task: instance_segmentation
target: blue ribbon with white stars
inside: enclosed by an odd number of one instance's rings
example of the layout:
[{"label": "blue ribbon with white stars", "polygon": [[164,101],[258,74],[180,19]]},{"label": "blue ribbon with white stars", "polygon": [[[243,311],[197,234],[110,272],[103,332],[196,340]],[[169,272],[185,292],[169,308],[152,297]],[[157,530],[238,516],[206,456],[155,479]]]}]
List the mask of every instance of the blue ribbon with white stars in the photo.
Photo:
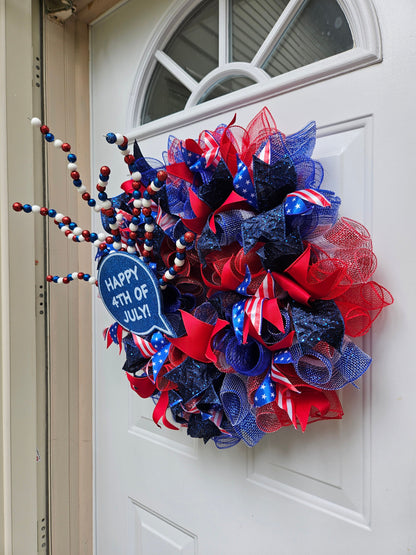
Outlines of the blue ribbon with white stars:
[{"label": "blue ribbon with white stars", "polygon": [[156,332],[152,335],[151,342],[152,346],[159,351],[152,356],[153,377],[153,381],[157,382],[156,381],[158,374],[166,361],[168,357],[170,348],[170,343],[160,332]]},{"label": "blue ribbon with white stars", "polygon": [[276,389],[275,385],[271,379],[271,373],[268,371],[263,381],[257,390],[254,397],[254,406],[261,407],[274,401],[276,397]]},{"label": "blue ribbon with white stars", "polygon": [[257,201],[255,188],[252,181],[248,168],[237,156],[238,168],[237,172],[233,180],[233,185],[236,192],[241,196],[245,198],[250,205],[257,209]]}]

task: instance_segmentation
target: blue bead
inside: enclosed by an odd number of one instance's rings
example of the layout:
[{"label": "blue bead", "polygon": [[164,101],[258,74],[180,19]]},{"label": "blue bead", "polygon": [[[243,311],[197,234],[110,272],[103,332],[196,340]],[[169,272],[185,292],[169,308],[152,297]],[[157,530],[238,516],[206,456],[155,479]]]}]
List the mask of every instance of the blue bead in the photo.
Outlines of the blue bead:
[{"label": "blue bead", "polygon": [[60,229],[65,225],[61,222],[59,222],[58,227]]},{"label": "blue bead", "polygon": [[88,281],[91,276],[88,274],[84,274],[83,279],[84,281]]},{"label": "blue bead", "polygon": [[67,155],[67,160],[72,163],[76,162],[77,158],[75,154],[71,153]]},{"label": "blue bead", "polygon": [[56,283],[58,282],[59,276],[54,276],[53,278],[53,282]]},{"label": "blue bead", "polygon": [[30,204],[27,204],[23,205],[23,210],[25,213],[29,213],[32,212],[32,206]]},{"label": "blue bead", "polygon": [[55,139],[53,134],[52,133],[48,133],[44,135],[46,142],[53,142],[54,140]]},{"label": "blue bead", "polygon": [[161,285],[165,285],[165,283],[163,279],[161,277],[159,280],[159,284]]},{"label": "blue bead", "polygon": [[185,246],[186,246],[187,243],[186,242],[184,236],[181,236],[179,240],[182,245]]},{"label": "blue bead", "polygon": [[145,219],[145,223],[150,224],[154,223],[154,220],[152,216],[146,216]]},{"label": "blue bead", "polygon": [[179,260],[184,260],[186,257],[186,253],[184,252],[178,252],[177,251],[176,256]]},{"label": "blue bead", "polygon": [[118,145],[118,148],[122,151],[127,150],[128,146],[129,145],[122,146],[124,145]]},{"label": "blue bead", "polygon": [[136,199],[140,199],[141,197],[141,192],[138,190],[134,190],[133,193],[133,198]]},{"label": "blue bead", "polygon": [[159,188],[159,186],[160,188],[162,184],[159,181],[157,177],[155,177],[153,181],[154,186]]},{"label": "blue bead", "polygon": [[131,223],[135,225],[138,225],[140,221],[138,217],[137,216],[133,216],[131,220]]},{"label": "blue bead", "polygon": [[97,234],[93,232],[93,233],[90,234],[90,240],[91,242],[95,242],[98,238],[98,235]]},{"label": "blue bead", "polygon": [[95,199],[89,199],[88,202],[88,206],[93,207],[97,204],[96,203]]},{"label": "blue bead", "polygon": [[77,226],[78,225],[74,222],[71,222],[68,226],[70,230],[74,230]]},{"label": "blue bead", "polygon": [[145,243],[146,245],[150,247],[151,245],[152,247],[154,243],[153,240],[147,239],[146,238]]},{"label": "blue bead", "polygon": [[69,281],[72,281],[73,279],[72,274],[68,274],[67,277]]},{"label": "blue bead", "polygon": [[110,144],[114,144],[116,142],[117,138],[115,134],[111,132],[108,132],[106,136],[106,141]]},{"label": "blue bead", "polygon": [[148,199],[148,201],[151,197],[151,196],[147,190],[146,189],[143,193],[143,198]]},{"label": "blue bead", "polygon": [[121,235],[115,235],[114,237],[114,241],[117,242],[121,242]]},{"label": "blue bead", "polygon": [[169,270],[168,270],[171,275],[176,275],[176,272],[173,267],[170,267]]},{"label": "blue bead", "polygon": [[55,217],[57,212],[53,209],[49,209],[48,212],[48,216],[52,218],[54,218]]},{"label": "blue bead", "polygon": [[80,179],[73,180],[73,183],[75,187],[80,187],[82,185],[82,181],[81,179]]},{"label": "blue bead", "polygon": [[108,218],[108,223],[112,224],[116,223],[117,219],[116,221],[116,217],[113,216]]},{"label": "blue bead", "polygon": [[109,180],[109,176],[108,175],[106,176],[100,173],[99,175],[99,179],[104,182],[107,182]]},{"label": "blue bead", "polygon": [[99,200],[103,201],[107,200],[108,197],[106,193],[104,192],[100,192],[98,195]]},{"label": "blue bead", "polygon": [[127,245],[130,246],[134,246],[135,244],[135,240],[129,238],[127,241]]}]

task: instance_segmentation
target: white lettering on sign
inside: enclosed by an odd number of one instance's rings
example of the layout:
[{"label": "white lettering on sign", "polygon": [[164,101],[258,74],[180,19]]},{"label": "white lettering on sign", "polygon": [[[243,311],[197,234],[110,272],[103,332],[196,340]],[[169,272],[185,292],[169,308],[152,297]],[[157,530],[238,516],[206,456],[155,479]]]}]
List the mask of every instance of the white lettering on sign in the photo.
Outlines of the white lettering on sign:
[{"label": "white lettering on sign", "polygon": [[126,325],[130,322],[140,321],[142,318],[146,318],[151,316],[149,308],[147,304],[143,305],[145,306],[135,307],[124,311],[124,318],[123,320]]},{"label": "white lettering on sign", "polygon": [[107,291],[113,291],[121,287],[125,284],[130,285],[131,281],[133,281],[133,276],[137,282],[138,280],[138,266],[133,266],[135,267],[129,268],[124,271],[105,279],[105,284],[107,288]]}]

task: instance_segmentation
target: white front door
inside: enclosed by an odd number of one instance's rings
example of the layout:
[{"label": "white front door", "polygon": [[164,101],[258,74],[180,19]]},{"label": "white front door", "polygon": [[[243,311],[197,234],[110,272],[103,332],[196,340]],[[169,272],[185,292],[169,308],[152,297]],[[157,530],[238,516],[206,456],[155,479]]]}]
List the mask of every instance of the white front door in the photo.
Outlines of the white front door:
[{"label": "white front door", "polygon": [[[411,239],[414,139],[413,135],[415,80],[412,71],[416,42],[413,30],[416,8],[411,0],[395,3],[381,0],[374,1],[379,21],[383,47],[383,62],[324,80],[238,109],[238,123],[244,126],[266,104],[284,133],[293,133],[314,118],[318,124],[318,138],[315,156],[324,164],[326,188],[334,189],[343,197],[342,213],[365,224],[371,231],[379,264],[376,279],[392,291],[396,303],[384,312],[362,344],[374,359],[370,370],[360,382],[360,391],[348,386],[341,393],[345,419],[312,424],[303,434],[288,427],[266,437],[252,450],[240,444],[232,449],[218,450],[215,445],[186,437],[186,433],[158,429],[151,420],[153,402],[141,399],[132,392],[122,370],[124,359],[115,347],[106,350],[101,331],[113,322],[98,299],[94,304],[95,338],[95,537],[97,554],[240,554],[392,555],[416,552],[415,513],[415,437],[412,408],[416,377],[412,370],[413,312],[416,308],[412,272],[415,268]],[[125,128],[135,72],[145,48],[159,22],[174,2],[128,1],[93,26],[91,38],[92,58],[92,126],[94,178],[103,163],[112,167],[110,194],[117,195],[118,185],[128,177],[117,149],[102,138],[108,131],[130,132]],[[232,108],[195,123],[183,125],[140,142],[144,156],[160,158],[170,133],[180,138],[197,137],[200,131],[231,120],[234,112]],[[356,2],[341,2],[347,8]]]}]

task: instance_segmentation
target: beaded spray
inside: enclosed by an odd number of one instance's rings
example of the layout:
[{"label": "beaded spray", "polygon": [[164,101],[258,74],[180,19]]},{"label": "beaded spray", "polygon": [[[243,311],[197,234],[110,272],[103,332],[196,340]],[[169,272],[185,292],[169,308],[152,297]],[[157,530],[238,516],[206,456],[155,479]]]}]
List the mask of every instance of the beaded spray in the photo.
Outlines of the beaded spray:
[{"label": "beaded spray", "polygon": [[[53,218],[55,223],[68,239],[77,242],[89,242],[99,249],[102,255],[110,253],[110,248],[132,254],[139,254],[142,261],[148,264],[151,260],[154,243],[153,232],[155,228],[155,220],[152,214],[152,197],[164,186],[167,176],[164,170],[158,171],[156,176],[142,193],[141,175],[140,171],[131,171],[130,167],[135,161],[135,157],[131,154],[127,137],[120,134],[111,132],[106,135],[106,141],[110,144],[116,144],[124,158],[124,162],[128,165],[131,176],[133,189],[132,198],[133,202],[132,217],[128,227],[128,239],[123,243],[122,230],[126,224],[122,212],[113,206],[106,193],[106,189],[111,171],[108,166],[101,166],[97,185],[98,199],[93,199],[81,181],[76,162],[78,157],[71,152],[70,144],[54,137],[48,126],[43,124],[39,118],[35,117],[31,119],[31,126],[39,129],[46,142],[51,143],[67,154],[68,163],[67,167],[74,185],[83,199],[94,211],[102,213],[108,220],[111,236],[101,232],[96,233],[80,227],[68,216],[58,213],[55,209],[16,202],[12,205],[15,212],[36,213]],[[176,241],[176,253],[173,264],[159,280],[160,288],[165,289],[167,285],[184,268],[186,257],[186,249],[192,246],[195,236],[193,232],[187,232]],[[67,284],[76,279],[98,285],[96,277],[84,272],[74,272],[62,277],[49,275],[45,278],[49,282],[60,284]],[[144,239],[139,237],[137,233],[141,213],[144,218]]]}]

